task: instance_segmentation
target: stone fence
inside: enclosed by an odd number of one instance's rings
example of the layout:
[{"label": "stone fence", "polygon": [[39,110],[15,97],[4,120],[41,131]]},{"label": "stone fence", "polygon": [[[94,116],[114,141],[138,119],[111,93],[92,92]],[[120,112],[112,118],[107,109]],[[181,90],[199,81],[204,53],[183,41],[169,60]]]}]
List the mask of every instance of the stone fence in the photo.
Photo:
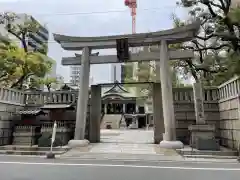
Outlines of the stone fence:
[{"label": "stone fence", "polygon": [[76,103],[76,100],[78,91],[63,91],[45,92],[41,92],[35,91],[37,92],[26,92],[25,95],[25,104],[28,105],[42,105],[47,103],[62,104]]},{"label": "stone fence", "polygon": [[[223,145],[236,149],[238,147],[240,139],[240,105],[239,101],[240,83],[240,78],[236,77],[217,87],[213,87],[205,88],[204,93],[204,108],[207,122],[210,124],[215,124],[217,131],[217,137]],[[0,88],[0,135],[5,134],[4,136],[9,136],[12,127],[11,123],[14,118],[16,118],[15,112],[25,107],[25,105],[30,106],[40,106],[46,103],[54,103],[58,104],[67,103],[76,103],[77,91],[66,91],[44,92],[24,92],[11,89],[4,89]],[[174,88],[173,93],[177,131],[177,137],[184,141],[189,141],[185,138],[189,136],[188,126],[195,123],[195,118],[193,91],[191,87],[184,88]],[[8,143],[6,142],[2,143],[0,138],[0,145]]]},{"label": "stone fence", "polygon": [[[41,92],[35,91],[37,92],[25,92],[24,95],[24,104],[29,105],[42,105],[46,103],[54,103],[58,104],[67,103],[65,104],[72,103],[76,103],[76,99],[77,97],[78,91],[61,91],[45,92]],[[174,88],[173,91],[173,97],[175,102],[194,102],[193,92],[192,88],[188,87],[190,88]],[[211,87],[205,89],[205,101],[208,102],[214,102],[218,100],[218,92],[217,87]]]},{"label": "stone fence", "polygon": [[18,105],[24,105],[25,103],[25,98],[24,100],[25,94],[23,91],[21,91],[13,89],[4,88],[0,88],[0,102],[2,103]]},{"label": "stone fence", "polygon": [[[187,142],[189,135],[188,126],[195,123],[195,117],[194,102],[193,91],[191,87],[186,88],[174,88],[173,91],[174,104],[175,108],[175,114],[177,123],[177,134],[178,138],[182,140]],[[53,92],[29,92],[25,94],[25,100],[26,105],[41,105],[45,103],[75,103],[77,96],[78,91],[57,91]],[[219,125],[219,121],[218,98],[218,91],[217,87],[211,87],[205,89],[204,93],[205,103],[204,101],[205,111],[206,116],[208,124],[215,124],[218,129]],[[219,131],[217,131],[217,137],[219,137]]]}]

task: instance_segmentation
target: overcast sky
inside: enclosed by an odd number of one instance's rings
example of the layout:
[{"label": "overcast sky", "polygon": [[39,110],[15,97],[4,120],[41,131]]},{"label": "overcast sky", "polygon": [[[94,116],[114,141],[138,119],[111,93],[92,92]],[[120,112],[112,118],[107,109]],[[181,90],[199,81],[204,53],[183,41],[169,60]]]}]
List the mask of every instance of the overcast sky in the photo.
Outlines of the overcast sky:
[{"label": "overcast sky", "polygon": [[[0,11],[13,11],[17,13],[27,13],[32,15],[40,22],[47,25],[50,33],[57,33],[75,36],[92,36],[109,35],[131,33],[131,23],[130,10],[124,6],[124,0],[37,0],[0,0]],[[138,0],[137,23],[137,32],[157,31],[173,27],[172,26],[171,14],[175,13],[183,18],[186,17],[186,12],[182,9],[176,8],[176,0]],[[69,52],[62,50],[60,46],[53,41],[52,34],[51,36],[49,46],[49,56],[56,60],[57,64],[57,74],[64,76],[65,80],[69,81],[69,67],[65,67],[61,66],[61,58],[65,56],[74,56],[74,52]],[[98,83],[109,82],[110,78],[110,65],[95,65],[91,67],[91,75],[94,79],[94,83]],[[100,54],[108,53],[110,55],[111,51],[104,51]]]}]

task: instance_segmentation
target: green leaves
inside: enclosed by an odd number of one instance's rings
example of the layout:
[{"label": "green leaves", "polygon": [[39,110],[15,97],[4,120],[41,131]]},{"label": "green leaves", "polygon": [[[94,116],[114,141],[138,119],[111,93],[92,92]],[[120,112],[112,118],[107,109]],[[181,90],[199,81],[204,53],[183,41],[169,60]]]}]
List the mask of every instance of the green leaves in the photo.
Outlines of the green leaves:
[{"label": "green leaves", "polygon": [[[196,80],[200,79],[208,85],[217,85],[227,80],[233,76],[240,73],[240,37],[240,8],[235,6],[235,7],[231,5],[231,1],[227,0],[180,0],[179,5],[185,8],[189,11],[189,19],[192,21],[198,19],[202,22],[200,31],[194,40],[187,43],[170,45],[170,48],[191,49],[195,51],[195,58],[191,60],[179,61],[174,61],[173,64],[176,69],[185,76],[186,75],[191,74]],[[175,27],[180,27],[185,23],[175,16],[173,16],[173,22]]]},{"label": "green leaves", "polygon": [[229,19],[230,18],[232,23],[237,26],[239,26],[240,24],[240,8],[238,7],[231,9],[229,13],[228,14]]},{"label": "green leaves", "polygon": [[[53,60],[45,55],[47,52],[47,46],[45,42],[42,45],[42,49],[40,49],[40,52],[29,51],[26,41],[29,33],[34,33],[38,31],[40,26],[38,22],[31,17],[26,15],[21,15],[21,17],[17,16],[15,13],[8,12],[0,14],[0,23],[5,25],[6,30],[17,39],[22,43],[22,47],[16,46],[8,37],[0,36],[0,81],[7,86],[16,87],[22,88],[27,79],[31,77],[42,78],[50,71],[54,62]],[[21,19],[20,23],[16,23],[18,19]]]},{"label": "green leaves", "polygon": [[51,77],[47,77],[45,78],[40,78],[38,79],[38,83],[41,85],[45,85],[47,88],[50,93],[52,87],[57,84],[58,84],[58,82],[56,78]]}]

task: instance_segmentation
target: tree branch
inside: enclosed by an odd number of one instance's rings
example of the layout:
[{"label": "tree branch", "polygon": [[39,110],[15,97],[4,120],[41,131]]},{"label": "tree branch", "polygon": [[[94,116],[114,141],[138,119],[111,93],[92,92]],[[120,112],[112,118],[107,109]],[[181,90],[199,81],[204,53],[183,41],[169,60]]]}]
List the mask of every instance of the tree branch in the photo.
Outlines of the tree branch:
[{"label": "tree branch", "polygon": [[21,37],[16,33],[14,32],[9,28],[8,27],[7,31],[21,41]]},{"label": "tree branch", "polygon": [[27,54],[28,50],[28,49],[26,41],[26,33],[22,33],[21,43],[22,43],[24,50]]},{"label": "tree branch", "polygon": [[198,77],[195,70],[194,71],[194,67],[192,61],[188,59],[189,60],[185,60],[189,67],[192,75],[197,82],[198,78]]},{"label": "tree branch", "polygon": [[203,48],[199,48],[199,47],[198,45],[197,49],[193,49],[195,48],[191,46],[184,46],[183,49],[190,49],[196,52],[200,51],[198,52],[202,51],[211,50],[219,50],[225,47],[230,47],[230,45],[228,44],[223,44],[216,47],[217,46],[211,46]]},{"label": "tree branch", "polygon": [[211,34],[211,35],[205,37],[197,36],[195,37],[204,41],[210,40],[209,39],[216,36],[215,34]]},{"label": "tree branch", "polygon": [[192,43],[194,43],[200,56],[200,59],[199,59],[202,64],[204,60],[203,59],[203,55],[202,51],[199,46],[197,41],[192,41]]},{"label": "tree branch", "polygon": [[226,12],[224,11],[226,8],[225,4],[224,4],[223,0],[219,0],[221,5],[224,10],[223,9],[224,13]]},{"label": "tree branch", "polygon": [[213,2],[209,2],[210,4],[211,5],[216,7],[222,10],[224,10],[222,6]]}]

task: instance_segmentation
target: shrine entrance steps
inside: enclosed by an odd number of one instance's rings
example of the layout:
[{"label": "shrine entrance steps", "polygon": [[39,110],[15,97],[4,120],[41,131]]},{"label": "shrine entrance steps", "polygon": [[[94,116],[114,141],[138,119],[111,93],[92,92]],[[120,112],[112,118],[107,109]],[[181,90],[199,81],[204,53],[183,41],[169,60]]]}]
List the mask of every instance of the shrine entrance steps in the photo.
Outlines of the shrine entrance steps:
[{"label": "shrine entrance steps", "polygon": [[120,127],[120,122],[122,118],[122,115],[120,114],[105,114],[102,120],[101,125],[101,129],[119,129]]}]

